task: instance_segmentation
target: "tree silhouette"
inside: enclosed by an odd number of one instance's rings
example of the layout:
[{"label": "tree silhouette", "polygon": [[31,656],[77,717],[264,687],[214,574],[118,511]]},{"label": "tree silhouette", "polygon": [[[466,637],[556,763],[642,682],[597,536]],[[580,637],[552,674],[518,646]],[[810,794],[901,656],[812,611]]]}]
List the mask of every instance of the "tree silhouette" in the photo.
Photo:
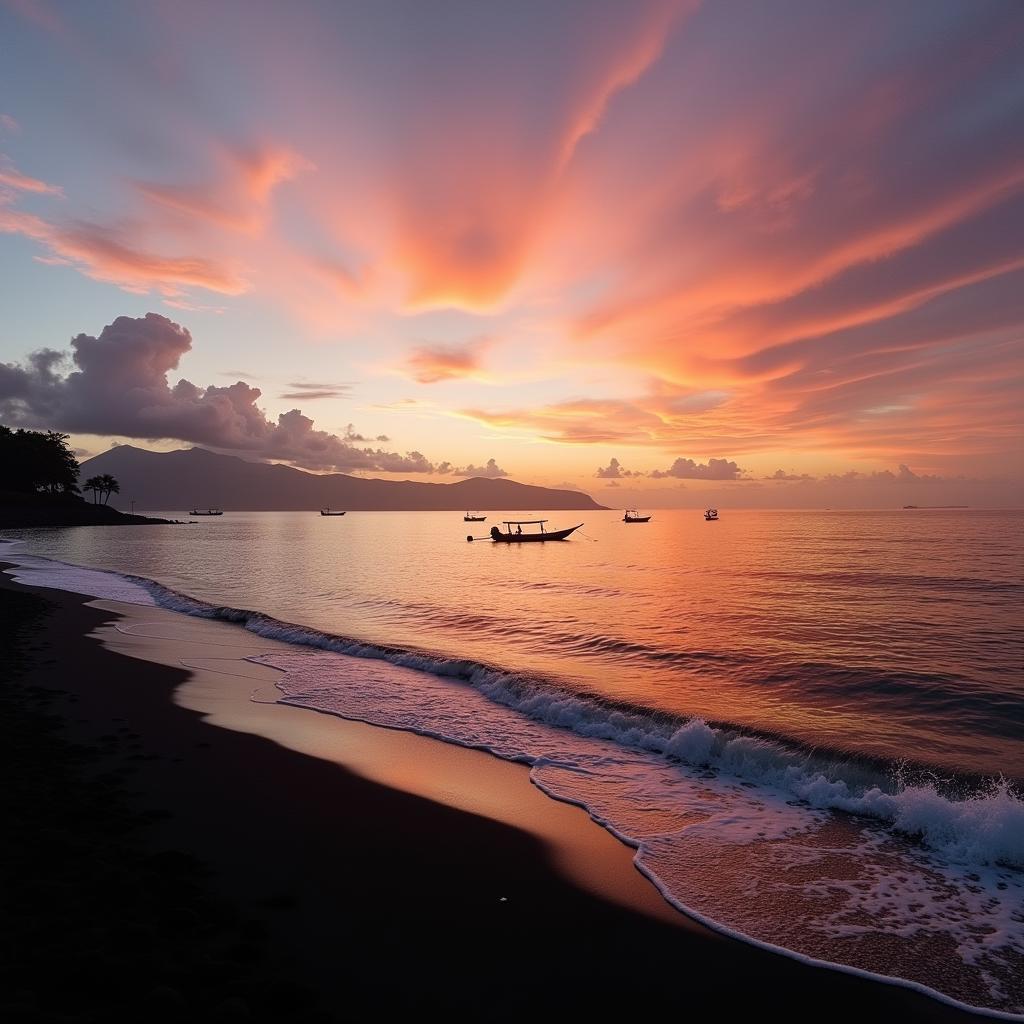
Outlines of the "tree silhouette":
[{"label": "tree silhouette", "polygon": [[103,494],[103,505],[107,504],[112,493],[119,493],[120,489],[118,481],[110,474],[103,474],[98,478]]},{"label": "tree silhouette", "polygon": [[104,483],[101,476],[93,476],[86,480],[82,487],[83,491],[92,492],[94,505],[98,503],[99,495],[104,491]]},{"label": "tree silhouette", "polygon": [[3,467],[3,477],[0,487],[18,492],[31,493],[43,492],[56,495],[73,496],[78,494],[79,463],[68,445],[69,435],[52,431],[45,433],[21,429],[14,431],[0,424],[0,463]]}]

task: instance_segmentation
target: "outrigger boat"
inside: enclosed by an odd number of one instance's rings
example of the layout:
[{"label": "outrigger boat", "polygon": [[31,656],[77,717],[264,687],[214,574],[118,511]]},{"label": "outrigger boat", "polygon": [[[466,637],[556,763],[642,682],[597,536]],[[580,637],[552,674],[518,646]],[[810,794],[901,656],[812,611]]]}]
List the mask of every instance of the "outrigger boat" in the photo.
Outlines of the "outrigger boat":
[{"label": "outrigger boat", "polygon": [[717,509],[712,508],[705,511],[704,515],[705,521],[717,521],[719,517]]},{"label": "outrigger boat", "polygon": [[[535,521],[504,521],[505,529],[504,533],[498,526],[491,526],[490,535],[493,541],[501,543],[512,543],[558,541],[566,540],[572,533],[581,528],[583,524],[556,531],[546,531],[544,525],[548,520],[537,520]],[[539,532],[523,533],[522,526],[540,526]]]},{"label": "outrigger boat", "polygon": [[222,510],[216,509],[211,509],[203,510],[193,509],[188,514],[192,516],[220,516],[224,514]]},{"label": "outrigger boat", "polygon": [[628,523],[645,523],[650,521],[651,516],[641,516],[637,510],[633,509],[634,510],[626,510],[623,518],[623,522]]},{"label": "outrigger boat", "polygon": [[333,511],[329,508],[320,510],[320,516],[343,516],[346,514],[345,511]]},{"label": "outrigger boat", "polygon": [[486,521],[486,516],[466,511],[464,518],[464,522],[482,522]]}]

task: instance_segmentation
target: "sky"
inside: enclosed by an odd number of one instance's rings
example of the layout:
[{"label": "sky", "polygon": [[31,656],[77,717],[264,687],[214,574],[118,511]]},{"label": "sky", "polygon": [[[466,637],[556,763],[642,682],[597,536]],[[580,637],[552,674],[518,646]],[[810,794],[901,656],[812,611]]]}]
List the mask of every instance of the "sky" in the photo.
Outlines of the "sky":
[{"label": "sky", "polygon": [[0,0],[0,423],[67,431],[84,457],[120,442],[165,450],[195,444],[315,470],[444,482],[479,474],[584,490],[611,506],[887,506],[903,504],[1024,505],[1024,4],[1009,0],[862,2],[728,0],[265,2]]}]

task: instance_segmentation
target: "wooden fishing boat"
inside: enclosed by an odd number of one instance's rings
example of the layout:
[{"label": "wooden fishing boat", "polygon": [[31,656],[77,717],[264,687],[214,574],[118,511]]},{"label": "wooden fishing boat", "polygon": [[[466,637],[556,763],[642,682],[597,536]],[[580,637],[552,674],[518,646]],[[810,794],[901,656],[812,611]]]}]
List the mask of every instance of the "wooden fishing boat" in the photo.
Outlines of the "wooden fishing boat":
[{"label": "wooden fishing boat", "polygon": [[224,514],[222,510],[212,508],[205,510],[193,509],[188,514],[192,516],[221,516]]},{"label": "wooden fishing boat", "polygon": [[[493,541],[500,543],[514,543],[556,541],[566,540],[572,533],[581,528],[583,523],[566,529],[554,531],[546,531],[544,525],[548,520],[536,520],[534,521],[504,521],[504,532],[497,526],[493,526],[490,531],[490,535]],[[539,532],[523,532],[523,526],[540,526]]]},{"label": "wooden fishing boat", "polygon": [[464,518],[464,522],[482,522],[486,521],[486,516],[466,511]]},{"label": "wooden fishing boat", "polygon": [[719,516],[717,509],[712,508],[705,511],[704,515],[705,521],[718,521]]},{"label": "wooden fishing boat", "polygon": [[345,511],[332,511],[329,507],[326,509],[320,509],[320,516],[343,516],[346,514]]},{"label": "wooden fishing boat", "polygon": [[649,522],[652,517],[650,515],[646,516],[641,516],[637,510],[633,509],[634,510],[626,510],[623,518],[623,522],[628,523],[644,523]]}]

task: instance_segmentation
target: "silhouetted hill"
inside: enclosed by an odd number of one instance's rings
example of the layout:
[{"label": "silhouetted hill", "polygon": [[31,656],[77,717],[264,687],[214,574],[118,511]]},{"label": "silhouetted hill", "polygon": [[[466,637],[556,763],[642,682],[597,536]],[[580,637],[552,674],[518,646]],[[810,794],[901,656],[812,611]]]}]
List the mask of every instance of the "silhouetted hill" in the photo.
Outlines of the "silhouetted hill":
[{"label": "silhouetted hill", "polygon": [[197,448],[160,453],[122,444],[82,463],[82,477],[110,472],[121,485],[120,504],[134,500],[138,509],[172,510],[213,507],[229,510],[313,510],[329,506],[337,510],[460,511],[467,509],[494,510],[593,510],[603,508],[583,493],[521,484],[507,479],[471,478],[450,484],[368,479],[342,474],[319,475],[281,465],[254,462]]},{"label": "silhouetted hill", "polygon": [[168,523],[168,520],[125,514],[108,505],[96,504],[88,500],[53,495],[0,491],[0,529],[15,529],[41,527],[65,527],[85,525],[142,525]]}]

